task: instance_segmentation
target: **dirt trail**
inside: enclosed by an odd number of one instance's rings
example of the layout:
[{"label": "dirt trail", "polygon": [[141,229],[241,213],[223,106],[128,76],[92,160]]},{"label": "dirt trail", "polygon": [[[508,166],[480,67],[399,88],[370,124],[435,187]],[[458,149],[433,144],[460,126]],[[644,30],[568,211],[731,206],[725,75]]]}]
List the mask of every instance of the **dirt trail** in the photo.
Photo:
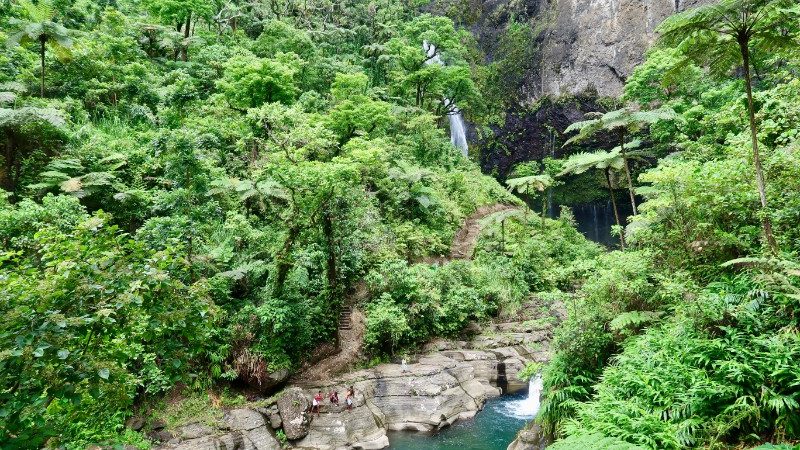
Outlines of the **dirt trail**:
[{"label": "dirt trail", "polygon": [[[340,346],[337,352],[305,368],[291,379],[291,383],[301,385],[312,383],[317,383],[321,380],[328,380],[350,368],[358,359],[361,352],[366,325],[363,313],[358,309],[357,305],[368,298],[367,285],[362,281],[357,284],[354,293],[348,296],[344,303],[338,334]],[[494,204],[481,207],[468,217],[455,235],[448,256],[427,258],[423,261],[430,264],[444,264],[450,261],[459,259],[466,260],[471,259],[482,228],[480,221],[491,214],[503,211],[516,209],[516,206],[504,204]]]},{"label": "dirt trail", "polygon": [[515,205],[499,204],[482,206],[466,219],[464,224],[460,230],[456,233],[451,247],[449,260],[464,259],[466,260],[471,259],[479,236],[482,228],[480,221],[490,215],[498,212],[518,209]]},{"label": "dirt trail", "polygon": [[366,326],[364,314],[355,306],[368,298],[368,291],[365,283],[362,281],[356,284],[354,292],[345,299],[342,312],[340,316],[340,325],[338,331],[339,347],[337,352],[332,354],[304,369],[292,378],[291,383],[302,385],[309,382],[329,379],[348,369],[359,358]]}]

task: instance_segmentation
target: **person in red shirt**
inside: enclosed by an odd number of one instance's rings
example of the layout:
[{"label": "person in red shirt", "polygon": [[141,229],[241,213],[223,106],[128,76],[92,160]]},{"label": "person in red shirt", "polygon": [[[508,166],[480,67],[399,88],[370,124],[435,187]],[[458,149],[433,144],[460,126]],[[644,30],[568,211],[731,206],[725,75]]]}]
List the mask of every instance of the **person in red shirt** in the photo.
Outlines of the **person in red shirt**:
[{"label": "person in red shirt", "polygon": [[318,417],[320,414],[321,404],[323,400],[323,395],[322,391],[319,391],[313,398],[312,403],[312,407],[311,411],[312,415],[316,410]]}]

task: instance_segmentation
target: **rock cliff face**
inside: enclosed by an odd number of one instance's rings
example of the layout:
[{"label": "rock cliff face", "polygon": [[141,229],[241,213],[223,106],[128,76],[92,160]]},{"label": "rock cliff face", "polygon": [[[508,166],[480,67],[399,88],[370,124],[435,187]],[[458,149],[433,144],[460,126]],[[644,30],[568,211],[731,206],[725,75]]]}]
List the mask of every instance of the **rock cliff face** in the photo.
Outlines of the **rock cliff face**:
[{"label": "rock cliff face", "polygon": [[656,38],[655,30],[668,16],[711,0],[555,0],[549,7],[542,10],[539,20],[545,20],[548,24],[542,38],[539,85],[529,91],[535,96],[573,94],[595,89],[600,96],[617,96],[621,94],[625,79],[631,74],[636,65],[642,62],[644,55]]},{"label": "rock cliff face", "polygon": [[537,32],[537,50],[519,89],[523,95],[519,99],[528,101],[547,96],[557,96],[595,91],[599,96],[611,97],[620,95],[626,79],[643,59],[646,52],[656,39],[655,30],[667,17],[690,8],[715,1],[710,0],[481,0],[476,22],[470,27],[489,60],[494,59],[500,35],[510,20],[527,21]]},{"label": "rock cliff face", "polygon": [[528,22],[536,32],[535,51],[530,52],[531,61],[524,61],[524,76],[518,80],[507,80],[517,94],[507,113],[505,123],[495,129],[494,135],[481,143],[481,167],[503,180],[518,162],[542,159],[547,156],[561,157],[562,133],[569,124],[582,119],[585,112],[600,110],[597,97],[616,97],[622,94],[625,81],[643,60],[646,53],[657,37],[655,30],[669,15],[716,0],[481,0],[480,19],[470,28],[490,61],[496,56],[499,38],[511,19]]}]

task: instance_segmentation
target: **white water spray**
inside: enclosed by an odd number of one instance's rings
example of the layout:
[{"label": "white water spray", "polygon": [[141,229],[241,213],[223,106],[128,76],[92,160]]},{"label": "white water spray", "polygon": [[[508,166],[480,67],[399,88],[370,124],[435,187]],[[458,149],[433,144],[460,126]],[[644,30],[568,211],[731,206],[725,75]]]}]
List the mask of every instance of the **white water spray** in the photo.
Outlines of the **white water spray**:
[{"label": "white water spray", "polygon": [[[444,97],[443,102],[444,106],[451,112],[448,114],[450,127],[451,143],[460,150],[462,155],[466,158],[468,157],[468,143],[466,137],[466,126],[462,115],[459,109],[454,105],[450,99]],[[423,48],[428,58],[425,64],[434,64],[445,65],[436,50],[435,45],[427,41],[423,41]]]},{"label": "white water spray", "polygon": [[540,399],[543,383],[541,375],[538,374],[529,381],[529,389],[527,398],[507,402],[504,406],[503,414],[507,416],[522,419],[530,419],[536,416],[540,407]]}]

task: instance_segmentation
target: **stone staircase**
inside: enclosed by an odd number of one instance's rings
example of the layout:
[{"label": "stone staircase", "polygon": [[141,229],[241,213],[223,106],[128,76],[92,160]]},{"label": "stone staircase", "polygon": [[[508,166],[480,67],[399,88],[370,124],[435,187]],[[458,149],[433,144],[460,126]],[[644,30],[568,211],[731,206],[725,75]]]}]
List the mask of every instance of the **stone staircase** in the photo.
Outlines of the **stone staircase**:
[{"label": "stone staircase", "polygon": [[352,306],[348,305],[343,305],[340,309],[339,318],[339,331],[348,330],[352,330]]}]

